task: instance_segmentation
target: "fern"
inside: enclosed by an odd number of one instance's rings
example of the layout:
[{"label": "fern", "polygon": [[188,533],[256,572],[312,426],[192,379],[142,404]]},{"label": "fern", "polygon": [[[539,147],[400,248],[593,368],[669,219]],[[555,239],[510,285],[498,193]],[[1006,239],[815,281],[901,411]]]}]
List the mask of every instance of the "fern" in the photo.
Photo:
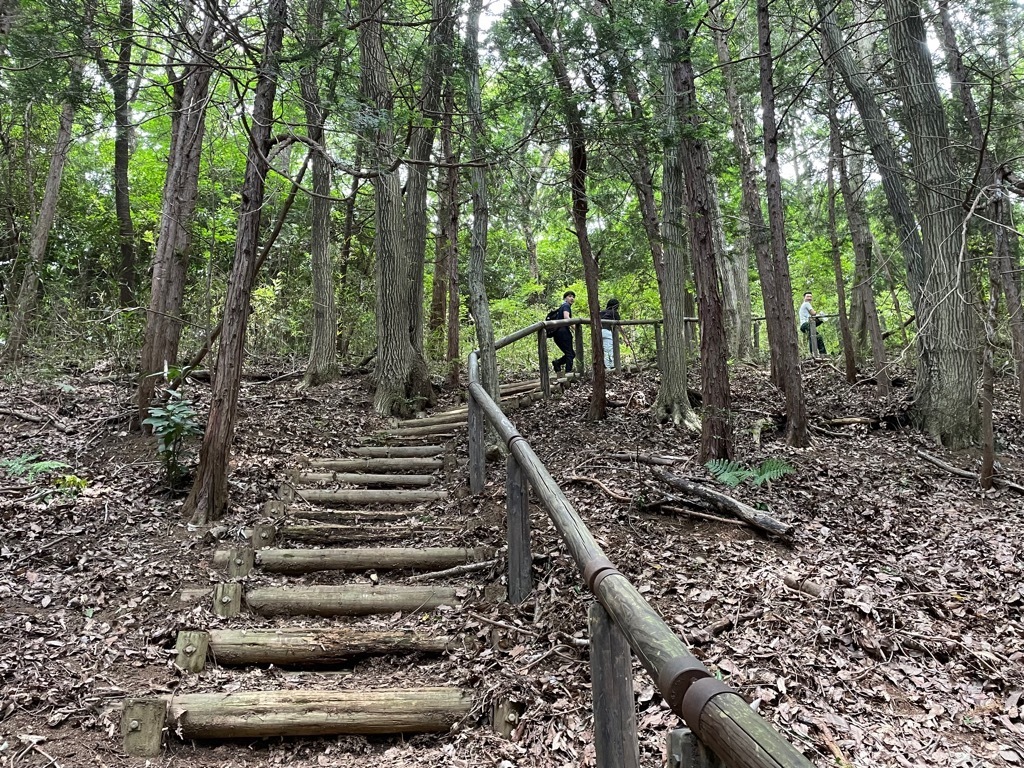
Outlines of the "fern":
[{"label": "fern", "polygon": [[744,468],[735,461],[724,459],[715,459],[706,463],[706,467],[711,475],[717,480],[730,488],[734,488],[738,486],[746,480],[754,476],[754,473]]},{"label": "fern", "polygon": [[769,458],[753,469],[747,469],[735,461],[722,459],[717,459],[707,462],[705,466],[713,478],[730,488],[734,488],[749,480],[757,487],[766,482],[778,479],[795,471],[792,467],[782,460],[774,458]]},{"label": "fern", "polygon": [[778,479],[793,472],[794,468],[782,460],[774,458],[768,458],[754,469],[752,476],[753,483],[755,487],[759,486],[763,483]]},{"label": "fern", "polygon": [[49,472],[69,466],[62,462],[49,460],[37,461],[39,454],[26,454],[13,458],[0,461],[0,467],[13,477],[25,477],[29,482],[33,482],[37,476]]}]

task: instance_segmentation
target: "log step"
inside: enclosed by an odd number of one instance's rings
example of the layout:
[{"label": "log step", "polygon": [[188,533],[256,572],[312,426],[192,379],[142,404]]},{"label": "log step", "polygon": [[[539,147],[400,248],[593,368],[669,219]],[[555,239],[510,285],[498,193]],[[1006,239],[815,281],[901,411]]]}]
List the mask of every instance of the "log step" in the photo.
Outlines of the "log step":
[{"label": "log step", "polygon": [[401,612],[426,611],[442,605],[456,606],[460,603],[455,588],[439,586],[320,585],[258,588],[245,592],[245,601],[251,611],[264,616],[284,615],[349,616]]},{"label": "log step", "polygon": [[441,425],[456,425],[466,423],[468,414],[468,409],[464,408],[453,410],[440,413],[433,416],[416,419],[397,420],[394,426],[400,428],[411,427],[421,427]]},{"label": "log step", "polygon": [[377,458],[431,457],[442,455],[446,449],[443,445],[421,445],[419,446],[370,446],[351,449],[351,453],[358,456]]},{"label": "log step", "polygon": [[364,525],[332,525],[325,523],[317,525],[283,525],[278,532],[282,539],[307,544],[343,544],[359,541],[389,541],[408,538],[410,531],[450,531],[455,529],[436,526],[418,526],[414,528],[403,527],[399,528],[386,528],[379,526],[368,527]]},{"label": "log step", "polygon": [[167,722],[170,730],[187,739],[226,738],[258,738],[278,736],[320,736],[344,734],[385,734],[409,732],[445,732],[472,709],[472,701],[469,692],[454,688],[433,688],[365,690],[361,691],[309,690],[247,692],[179,695],[170,698],[167,708]]},{"label": "log step", "polygon": [[432,636],[410,631],[365,631],[343,628],[288,628],[284,629],[210,630],[208,634],[209,659],[219,665],[234,666],[258,664],[272,664],[278,666],[330,666],[354,657],[375,654],[420,652],[439,653],[465,648],[465,641],[446,635]]},{"label": "log step", "polygon": [[[255,554],[255,565],[270,573],[299,574],[326,570],[357,571],[372,569],[440,569],[488,559],[493,554],[488,548],[341,548],[319,549],[260,549]],[[214,555],[213,561],[215,566],[226,567],[231,557],[231,550],[218,550]]]},{"label": "log step", "polygon": [[294,493],[304,500],[310,503],[330,505],[389,504],[415,504],[445,500],[449,494],[445,491],[409,490],[396,489],[364,490],[335,490],[295,489]]},{"label": "log step", "polygon": [[401,510],[328,510],[316,509],[310,510],[293,507],[288,507],[288,514],[294,519],[299,519],[338,523],[377,522],[400,522],[424,514],[415,509]]},{"label": "log step", "polygon": [[434,484],[436,479],[433,475],[393,474],[352,473],[340,472],[319,472],[297,471],[292,473],[291,478],[292,483],[296,485],[304,485],[320,483],[333,483],[354,485],[427,486]]},{"label": "log step", "polygon": [[426,426],[412,427],[400,427],[387,430],[385,433],[388,437],[414,437],[431,436],[447,434],[453,434],[465,424],[465,420],[461,420],[457,422],[436,424]]},{"label": "log step", "polygon": [[430,470],[441,469],[444,465],[444,460],[440,458],[428,457],[380,458],[371,458],[367,457],[352,459],[315,459],[310,461],[311,468],[335,472],[376,472]]}]

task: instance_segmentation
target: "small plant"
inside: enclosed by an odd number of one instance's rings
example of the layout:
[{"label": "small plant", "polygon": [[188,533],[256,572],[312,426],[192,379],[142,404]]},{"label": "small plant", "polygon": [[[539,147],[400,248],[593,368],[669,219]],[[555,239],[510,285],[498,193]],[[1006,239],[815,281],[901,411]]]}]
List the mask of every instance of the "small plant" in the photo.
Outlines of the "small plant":
[{"label": "small plant", "polygon": [[735,488],[749,479],[755,487],[780,478],[794,471],[793,467],[780,459],[769,458],[756,467],[749,469],[732,460],[718,459],[707,462],[705,466],[711,475],[718,481],[731,488]]},{"label": "small plant", "polygon": [[0,467],[10,475],[19,478],[23,477],[30,482],[34,481],[39,475],[68,467],[66,463],[48,460],[38,461],[39,454],[26,454],[13,458],[0,461]]},{"label": "small plant", "polygon": [[182,463],[182,451],[185,438],[203,433],[192,402],[175,390],[166,390],[167,400],[161,405],[149,409],[150,416],[142,422],[151,428],[158,441],[157,450],[166,473],[169,486],[175,489],[188,474]]},{"label": "small plant", "polygon": [[58,477],[54,482],[55,486],[64,493],[70,496],[76,496],[83,490],[88,487],[88,480],[73,474],[65,474]]}]

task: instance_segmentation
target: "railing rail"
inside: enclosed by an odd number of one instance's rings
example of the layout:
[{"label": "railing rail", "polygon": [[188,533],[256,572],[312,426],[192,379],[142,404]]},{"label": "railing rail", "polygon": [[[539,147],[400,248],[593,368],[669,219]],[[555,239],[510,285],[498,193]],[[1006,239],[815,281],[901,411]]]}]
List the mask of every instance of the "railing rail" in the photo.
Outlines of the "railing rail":
[{"label": "railing rail", "polygon": [[[529,525],[524,480],[530,484],[565,543],[585,582],[614,626],[609,629],[621,633],[674,712],[682,718],[703,744],[709,746],[726,768],[810,768],[811,763],[751,709],[738,693],[714,678],[646,600],[608,558],[538,456],[480,383],[479,356],[476,350],[469,356],[469,425],[470,483],[473,493],[482,491],[485,480],[485,419],[509,451],[507,493],[509,544],[509,601],[522,602],[530,591]],[[541,352],[542,382],[546,377],[546,330],[588,322],[582,318],[537,323],[496,341],[496,348],[537,334]],[[603,723],[598,706],[597,677],[595,673],[595,733],[621,731],[621,723]],[[606,691],[610,699],[629,683],[628,657],[616,691]],[[598,766],[611,764],[601,759],[602,746],[598,739]],[[591,648],[592,666],[599,649]]]}]

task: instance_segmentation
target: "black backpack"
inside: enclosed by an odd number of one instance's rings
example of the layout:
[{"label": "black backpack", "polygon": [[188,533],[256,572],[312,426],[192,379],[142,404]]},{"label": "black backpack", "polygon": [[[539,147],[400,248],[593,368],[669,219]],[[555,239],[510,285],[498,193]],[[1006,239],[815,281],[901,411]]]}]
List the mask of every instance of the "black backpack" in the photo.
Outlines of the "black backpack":
[{"label": "black backpack", "polygon": [[545,321],[552,321],[560,319],[560,315],[561,305],[549,311],[545,317]]}]

